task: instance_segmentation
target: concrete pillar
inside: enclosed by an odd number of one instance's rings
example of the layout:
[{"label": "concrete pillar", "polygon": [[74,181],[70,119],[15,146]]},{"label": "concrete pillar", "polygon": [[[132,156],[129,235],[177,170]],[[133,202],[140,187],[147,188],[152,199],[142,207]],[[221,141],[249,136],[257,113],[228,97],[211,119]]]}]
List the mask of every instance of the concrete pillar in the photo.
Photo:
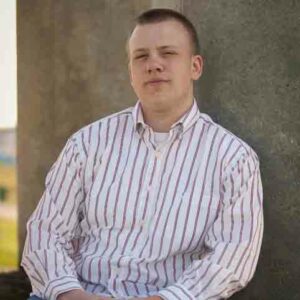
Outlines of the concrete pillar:
[{"label": "concrete pillar", "polygon": [[152,8],[166,8],[173,9],[178,11],[182,11],[183,9],[184,0],[152,0]]},{"label": "concrete pillar", "polygon": [[182,6],[182,1],[160,1],[140,0],[128,1],[116,0],[56,1],[18,0],[17,6],[18,90],[18,167],[19,247],[22,251],[26,230],[25,225],[28,218],[37,204],[44,189],[45,176],[69,136],[83,126],[113,112],[115,112],[134,104],[136,98],[129,83],[125,45],[134,17],[144,10],[156,7],[167,7],[180,10]]},{"label": "concrete pillar", "polygon": [[70,135],[83,126],[113,112],[118,111],[134,104],[136,98],[130,86],[127,71],[127,59],[125,49],[125,42],[134,17],[142,11],[151,8],[151,1],[141,0],[130,1],[116,0],[53,1],[49,0],[40,1],[36,0],[18,0],[17,7],[18,95],[18,167],[19,245],[21,251],[23,247],[25,235],[25,224],[40,198],[44,189],[44,182],[46,174]]},{"label": "concrete pillar", "polygon": [[282,0],[268,1],[184,0],[183,12],[196,24],[202,46],[202,52],[205,59],[204,74],[197,85],[197,96],[201,110],[210,114],[217,121],[252,145],[260,157],[264,192],[265,228],[262,251],[255,277],[247,289],[231,298],[234,299],[300,299],[299,289],[300,269],[299,251],[300,213],[299,197],[300,191],[300,116],[299,89],[300,65],[299,20],[300,6],[298,1],[288,1]]}]

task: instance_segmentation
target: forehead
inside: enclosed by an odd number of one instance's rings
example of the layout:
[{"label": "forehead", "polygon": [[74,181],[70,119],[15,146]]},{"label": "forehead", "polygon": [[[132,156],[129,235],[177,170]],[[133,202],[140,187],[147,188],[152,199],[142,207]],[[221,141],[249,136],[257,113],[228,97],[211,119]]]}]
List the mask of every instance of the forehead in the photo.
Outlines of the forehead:
[{"label": "forehead", "polygon": [[186,28],[179,22],[175,20],[167,20],[159,22],[147,24],[137,25],[133,31],[129,40],[128,44],[130,53],[139,49],[147,49],[160,47],[165,46],[172,46],[181,48],[185,48],[189,49],[190,45],[190,41],[189,34]]}]

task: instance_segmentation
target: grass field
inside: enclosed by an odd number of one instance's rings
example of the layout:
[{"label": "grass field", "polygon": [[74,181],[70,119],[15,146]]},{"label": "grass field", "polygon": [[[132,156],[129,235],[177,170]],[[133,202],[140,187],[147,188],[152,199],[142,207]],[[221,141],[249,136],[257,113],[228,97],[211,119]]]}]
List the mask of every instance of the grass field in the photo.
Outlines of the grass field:
[{"label": "grass field", "polygon": [[14,165],[6,165],[0,162],[0,186],[7,188],[8,190],[7,198],[4,203],[9,204],[16,204],[17,200],[17,186],[16,173],[16,169]]},{"label": "grass field", "polygon": [[16,207],[17,200],[16,173],[15,166],[11,165],[5,165],[0,163],[0,186],[4,187],[8,190],[7,197],[1,204],[2,213],[0,210],[0,272],[3,271],[13,269],[17,267],[17,257],[18,253],[17,236],[17,220],[13,217],[6,217],[4,211],[6,207]]},{"label": "grass field", "polygon": [[0,219],[0,271],[2,271],[8,269],[12,269],[17,267],[17,227],[16,220],[6,219]]}]

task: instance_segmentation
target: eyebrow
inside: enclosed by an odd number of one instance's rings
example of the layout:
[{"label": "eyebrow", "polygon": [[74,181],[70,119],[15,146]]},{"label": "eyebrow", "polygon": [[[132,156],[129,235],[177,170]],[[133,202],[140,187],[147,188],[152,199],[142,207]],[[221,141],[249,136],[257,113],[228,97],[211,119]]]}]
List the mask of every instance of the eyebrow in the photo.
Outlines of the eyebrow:
[{"label": "eyebrow", "polygon": [[[159,46],[158,48],[159,50],[172,49],[176,49],[177,47],[173,45],[165,45],[163,46]],[[145,52],[149,49],[147,48],[139,48],[135,50],[134,49],[133,53],[141,52]]]}]

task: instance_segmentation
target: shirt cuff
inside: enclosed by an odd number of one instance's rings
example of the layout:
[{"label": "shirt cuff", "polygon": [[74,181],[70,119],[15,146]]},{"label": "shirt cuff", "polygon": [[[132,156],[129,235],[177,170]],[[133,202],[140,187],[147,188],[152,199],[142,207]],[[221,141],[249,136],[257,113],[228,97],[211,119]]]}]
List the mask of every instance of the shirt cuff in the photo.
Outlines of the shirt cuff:
[{"label": "shirt cuff", "polygon": [[65,276],[58,279],[56,279],[50,282],[49,283],[45,291],[44,296],[45,299],[54,300],[56,300],[59,295],[65,292],[76,289],[80,289],[83,290],[83,289],[78,280],[76,277],[69,276]]},{"label": "shirt cuff", "polygon": [[195,300],[196,298],[182,285],[178,284],[174,284],[160,291],[159,290],[158,296],[159,296],[165,300]]}]

